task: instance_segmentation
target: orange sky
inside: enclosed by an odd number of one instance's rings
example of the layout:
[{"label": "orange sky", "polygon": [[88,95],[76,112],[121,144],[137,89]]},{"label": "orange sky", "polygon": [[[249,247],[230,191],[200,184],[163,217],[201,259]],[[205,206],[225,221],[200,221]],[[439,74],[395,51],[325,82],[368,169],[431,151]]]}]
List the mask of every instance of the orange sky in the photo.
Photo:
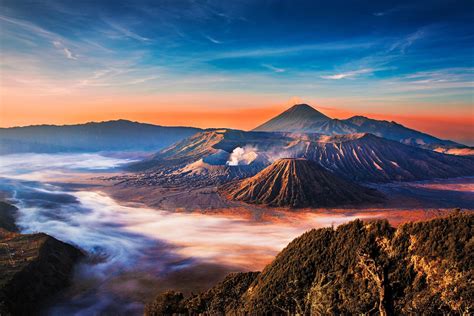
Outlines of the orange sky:
[{"label": "orange sky", "polygon": [[470,144],[474,144],[474,117],[472,108],[468,108],[463,112],[458,109],[451,115],[444,107],[435,112],[432,106],[425,108],[423,104],[389,104],[369,103],[355,100],[333,99],[302,99],[294,97],[283,99],[279,96],[263,95],[231,95],[227,94],[217,95],[201,93],[195,94],[157,96],[124,96],[106,97],[94,96],[73,98],[65,96],[28,96],[28,94],[9,96],[2,93],[0,101],[0,123],[1,127],[21,126],[35,124],[69,124],[117,119],[125,119],[163,125],[175,125],[203,127],[225,127],[248,130],[253,128],[281,112],[295,103],[304,102],[308,103],[330,117],[337,118],[347,118],[354,115],[362,115],[377,119],[393,120],[406,126],[429,133],[441,138],[451,139]]}]

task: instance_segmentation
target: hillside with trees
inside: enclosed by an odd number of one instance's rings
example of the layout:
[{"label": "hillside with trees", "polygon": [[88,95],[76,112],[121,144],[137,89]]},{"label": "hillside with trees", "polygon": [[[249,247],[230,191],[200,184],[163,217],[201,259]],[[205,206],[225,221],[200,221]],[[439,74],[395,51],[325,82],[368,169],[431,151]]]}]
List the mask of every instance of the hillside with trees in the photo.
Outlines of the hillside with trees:
[{"label": "hillside with trees", "polygon": [[390,315],[401,314],[469,314],[474,308],[474,291],[472,286],[474,270],[474,241],[473,234],[474,214],[457,212],[447,217],[439,218],[424,222],[407,223],[395,229],[385,220],[366,222],[358,220],[333,228],[312,229],[291,242],[262,272],[252,272],[229,275],[226,279],[206,292],[186,298],[181,293],[169,292],[160,295],[146,307],[146,315],[163,315],[177,313],[192,315],[200,314],[211,315],[221,314],[238,315],[242,314],[257,315],[268,313],[277,314],[321,315],[342,314]]}]

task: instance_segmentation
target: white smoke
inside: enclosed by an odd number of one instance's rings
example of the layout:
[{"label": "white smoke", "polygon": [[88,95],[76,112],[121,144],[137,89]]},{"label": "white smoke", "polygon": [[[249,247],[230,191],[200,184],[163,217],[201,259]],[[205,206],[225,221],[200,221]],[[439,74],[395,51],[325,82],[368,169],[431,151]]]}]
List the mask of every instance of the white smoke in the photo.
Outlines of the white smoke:
[{"label": "white smoke", "polygon": [[264,155],[266,159],[269,163],[272,163],[280,159],[287,158],[302,158],[304,154],[298,152],[294,150],[281,150],[277,151],[273,150],[272,151],[268,151],[264,153]]},{"label": "white smoke", "polygon": [[236,147],[231,154],[227,162],[226,161],[226,165],[232,166],[243,165],[248,165],[254,161],[258,156],[257,152],[257,148],[252,146],[244,146],[243,148],[241,147]]}]

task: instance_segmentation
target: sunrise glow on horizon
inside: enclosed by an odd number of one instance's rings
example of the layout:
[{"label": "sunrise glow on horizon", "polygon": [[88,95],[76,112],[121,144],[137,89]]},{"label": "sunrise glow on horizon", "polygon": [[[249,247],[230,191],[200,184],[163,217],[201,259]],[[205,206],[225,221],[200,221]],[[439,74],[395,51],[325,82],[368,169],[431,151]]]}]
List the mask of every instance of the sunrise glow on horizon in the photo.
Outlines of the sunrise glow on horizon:
[{"label": "sunrise glow on horizon", "polygon": [[303,1],[238,2],[212,1],[135,1],[94,2],[36,1],[32,2],[2,1],[0,20],[1,73],[0,78],[0,127],[40,124],[70,124],[118,119],[125,119],[163,125],[252,129],[295,103],[305,102],[333,118],[347,118],[354,115],[362,115],[377,119],[393,120],[406,126],[444,138],[474,146],[474,122],[473,89],[474,85],[473,4],[466,0],[455,4],[423,2],[364,4],[345,3],[350,7],[341,12],[338,3],[326,4]]}]

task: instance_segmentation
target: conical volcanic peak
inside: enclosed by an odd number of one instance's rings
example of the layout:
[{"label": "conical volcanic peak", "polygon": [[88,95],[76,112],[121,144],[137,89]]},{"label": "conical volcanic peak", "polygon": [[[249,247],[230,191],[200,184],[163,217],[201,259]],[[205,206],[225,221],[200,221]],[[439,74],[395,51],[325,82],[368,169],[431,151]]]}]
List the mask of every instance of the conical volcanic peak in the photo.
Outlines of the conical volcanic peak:
[{"label": "conical volcanic peak", "polygon": [[332,119],[306,104],[297,104],[265,123],[254,129],[256,131],[288,132],[299,132],[314,129],[315,125],[320,125]]},{"label": "conical volcanic peak", "polygon": [[306,118],[310,117],[314,119],[322,119],[326,120],[331,118],[318,111],[314,108],[307,104],[296,104],[290,108],[284,112],[283,111],[282,115],[284,114],[287,116]]},{"label": "conical volcanic peak", "polygon": [[223,186],[220,190],[222,195],[230,199],[251,203],[282,207],[320,207],[346,205],[353,205],[363,203],[379,202],[383,199],[378,192],[363,187],[340,178],[325,169],[315,162],[304,159],[285,158],[278,160],[251,178],[246,179]]}]

